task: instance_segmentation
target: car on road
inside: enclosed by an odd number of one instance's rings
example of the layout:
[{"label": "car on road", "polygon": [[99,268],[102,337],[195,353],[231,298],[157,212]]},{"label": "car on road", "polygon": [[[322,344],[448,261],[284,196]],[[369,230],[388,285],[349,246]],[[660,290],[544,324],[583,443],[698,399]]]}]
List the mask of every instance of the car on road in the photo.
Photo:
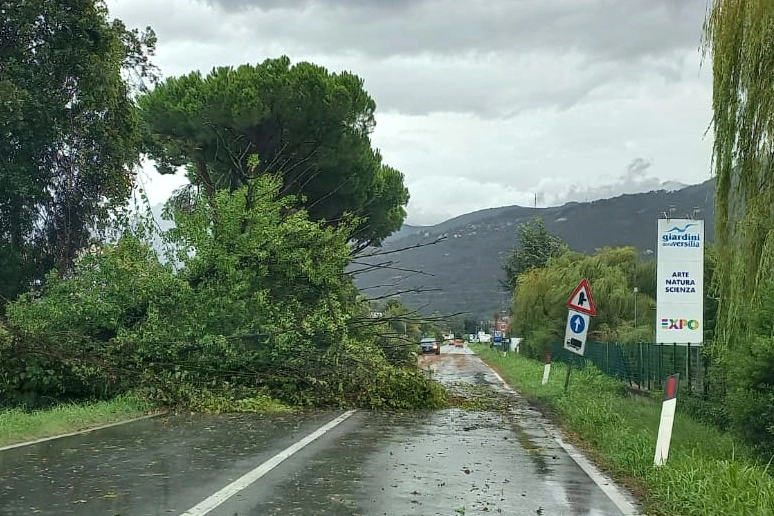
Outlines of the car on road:
[{"label": "car on road", "polygon": [[440,354],[440,346],[437,341],[434,337],[423,337],[420,342],[420,346],[423,353],[431,353]]}]

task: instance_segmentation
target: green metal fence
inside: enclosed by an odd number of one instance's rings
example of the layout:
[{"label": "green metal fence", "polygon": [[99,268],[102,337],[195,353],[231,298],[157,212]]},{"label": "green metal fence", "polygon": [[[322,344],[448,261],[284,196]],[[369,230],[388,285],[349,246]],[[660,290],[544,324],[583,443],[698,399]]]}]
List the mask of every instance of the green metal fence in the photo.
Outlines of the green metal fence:
[{"label": "green metal fence", "polygon": [[667,377],[680,372],[681,385],[697,395],[703,393],[706,366],[700,346],[675,345],[648,343],[627,343],[586,342],[584,357],[582,357],[563,348],[563,343],[557,342],[552,345],[552,360],[568,363],[572,360],[581,367],[588,363],[592,363],[606,374],[620,379],[639,389],[660,389]]}]

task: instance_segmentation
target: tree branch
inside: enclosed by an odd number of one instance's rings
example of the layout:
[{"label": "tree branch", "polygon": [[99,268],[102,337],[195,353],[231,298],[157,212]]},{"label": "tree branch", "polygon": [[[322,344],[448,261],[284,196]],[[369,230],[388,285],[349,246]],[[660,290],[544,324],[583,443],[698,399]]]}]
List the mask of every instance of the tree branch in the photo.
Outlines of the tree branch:
[{"label": "tree branch", "polygon": [[422,287],[418,288],[413,288],[395,292],[372,298],[367,298],[367,301],[374,301],[391,297],[407,293],[420,293],[427,292],[442,291],[442,288],[430,288],[426,289]]},{"label": "tree branch", "polygon": [[423,247],[431,245],[435,245],[447,238],[448,237],[439,237],[431,242],[426,242],[413,245],[401,248],[388,250],[382,250],[367,254],[359,256],[358,258],[368,258],[376,256],[382,256],[409,250]]},{"label": "tree branch", "polygon": [[416,273],[433,277],[435,275],[424,271],[411,269],[392,266],[393,261],[384,262],[377,264],[370,264],[354,260],[350,263],[358,265],[363,265],[364,269],[358,269],[349,273],[353,275],[358,273],[369,272],[376,269],[384,269]]}]

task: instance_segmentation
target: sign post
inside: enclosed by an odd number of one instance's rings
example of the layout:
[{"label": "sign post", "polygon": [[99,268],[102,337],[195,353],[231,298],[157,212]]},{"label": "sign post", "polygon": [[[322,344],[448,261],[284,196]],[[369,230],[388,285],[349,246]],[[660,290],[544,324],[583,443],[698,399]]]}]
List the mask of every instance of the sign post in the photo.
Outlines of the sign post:
[{"label": "sign post", "polygon": [[679,373],[678,373],[667,378],[665,383],[664,396],[655,452],[654,463],[657,466],[661,466],[667,461],[676,407],[677,395],[679,383]]},{"label": "sign post", "polygon": [[[584,278],[574,290],[567,303],[569,309],[564,341],[564,348],[580,356],[584,356],[589,325],[590,317],[596,315],[596,307],[591,294],[591,289],[588,280]],[[574,358],[568,366],[567,376],[565,382],[565,392],[568,387],[572,367]]]}]

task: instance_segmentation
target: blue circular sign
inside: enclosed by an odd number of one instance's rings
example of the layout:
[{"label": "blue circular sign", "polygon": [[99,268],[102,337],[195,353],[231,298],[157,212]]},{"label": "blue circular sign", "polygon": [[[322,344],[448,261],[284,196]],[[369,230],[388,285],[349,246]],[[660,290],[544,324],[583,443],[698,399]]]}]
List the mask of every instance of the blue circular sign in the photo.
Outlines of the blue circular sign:
[{"label": "blue circular sign", "polygon": [[572,332],[576,334],[580,334],[584,331],[586,323],[584,318],[578,314],[574,314],[570,319],[569,325]]}]

